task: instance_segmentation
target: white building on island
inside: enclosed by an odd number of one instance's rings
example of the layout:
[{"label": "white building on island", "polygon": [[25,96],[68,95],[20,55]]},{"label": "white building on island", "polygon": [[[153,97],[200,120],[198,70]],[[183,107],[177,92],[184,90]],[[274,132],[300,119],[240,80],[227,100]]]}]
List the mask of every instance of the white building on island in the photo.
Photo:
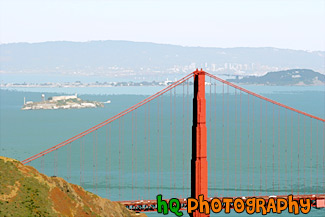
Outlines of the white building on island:
[{"label": "white building on island", "polygon": [[77,99],[77,94],[73,95],[65,96],[54,96],[49,98],[50,101],[57,101],[64,100],[73,99]]}]

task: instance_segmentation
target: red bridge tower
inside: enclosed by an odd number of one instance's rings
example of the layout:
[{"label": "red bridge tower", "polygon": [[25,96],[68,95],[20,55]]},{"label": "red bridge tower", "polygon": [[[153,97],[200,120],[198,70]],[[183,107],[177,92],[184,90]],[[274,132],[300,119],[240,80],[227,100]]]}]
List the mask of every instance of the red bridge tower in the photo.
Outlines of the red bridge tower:
[{"label": "red bridge tower", "polygon": [[[194,88],[193,111],[193,115],[192,138],[192,148],[191,171],[191,197],[198,199],[198,195],[203,195],[206,200],[208,196],[208,174],[207,151],[207,139],[206,116],[206,110],[205,87],[205,77],[206,73],[202,69],[194,71]],[[198,212],[198,210],[191,216],[196,217],[203,217],[210,216]]]}]

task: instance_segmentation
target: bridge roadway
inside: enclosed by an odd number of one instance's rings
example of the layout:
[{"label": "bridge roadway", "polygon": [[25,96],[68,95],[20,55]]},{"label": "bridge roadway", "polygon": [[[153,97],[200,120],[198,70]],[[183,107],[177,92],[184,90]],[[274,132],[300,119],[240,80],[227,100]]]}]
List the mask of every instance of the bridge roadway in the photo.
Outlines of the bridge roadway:
[{"label": "bridge roadway", "polygon": [[[129,209],[138,212],[152,212],[157,211],[157,201],[155,200],[136,200],[132,201],[116,201],[126,206]],[[293,195],[293,200],[298,201],[300,200],[298,199],[308,199],[308,197],[311,201],[311,206],[315,208],[325,208],[325,194],[315,194],[313,195]],[[288,199],[288,195],[276,196],[273,195],[269,196],[254,196],[257,198],[262,198],[266,200],[267,203],[270,197],[275,199],[279,198]],[[181,206],[180,210],[186,210],[187,208],[187,199],[181,198],[177,198],[180,202]],[[240,198],[242,198],[244,201],[249,198],[254,197],[252,196],[246,197],[242,196],[244,197],[233,197],[233,199]],[[212,198],[208,198],[207,201],[211,202]],[[222,201],[223,197],[217,197]],[[170,203],[168,199],[164,200],[168,203]],[[233,204],[230,204],[230,208],[233,208]],[[225,208],[225,205],[223,205],[223,208]],[[228,198],[232,198],[230,197],[225,197]]]}]

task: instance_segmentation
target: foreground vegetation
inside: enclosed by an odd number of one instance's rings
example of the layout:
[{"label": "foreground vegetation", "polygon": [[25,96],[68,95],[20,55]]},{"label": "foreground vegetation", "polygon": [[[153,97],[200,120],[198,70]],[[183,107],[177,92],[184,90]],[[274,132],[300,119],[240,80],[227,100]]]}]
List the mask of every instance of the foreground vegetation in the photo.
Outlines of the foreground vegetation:
[{"label": "foreground vegetation", "polygon": [[64,179],[57,177],[49,177],[40,173],[34,168],[30,166],[26,166],[15,160],[3,157],[0,157],[0,216],[11,216],[15,217],[36,216],[76,216],[80,217],[85,216],[131,216],[146,216],[143,214],[136,214],[135,212],[127,210],[124,206],[116,202],[111,202],[110,200],[102,198],[85,190],[80,186],[68,183]]}]

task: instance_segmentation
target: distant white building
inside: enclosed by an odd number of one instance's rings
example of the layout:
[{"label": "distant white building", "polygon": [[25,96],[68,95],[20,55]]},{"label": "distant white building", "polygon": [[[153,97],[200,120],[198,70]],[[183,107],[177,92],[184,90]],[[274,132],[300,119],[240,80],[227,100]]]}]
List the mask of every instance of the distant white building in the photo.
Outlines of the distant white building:
[{"label": "distant white building", "polygon": [[174,82],[170,80],[169,81],[167,77],[166,81],[160,82],[159,85],[165,85],[165,86],[169,85],[173,83]]},{"label": "distant white building", "polygon": [[77,99],[77,94],[73,95],[67,96],[54,96],[49,98],[49,100],[54,101],[66,100],[71,99]]}]

